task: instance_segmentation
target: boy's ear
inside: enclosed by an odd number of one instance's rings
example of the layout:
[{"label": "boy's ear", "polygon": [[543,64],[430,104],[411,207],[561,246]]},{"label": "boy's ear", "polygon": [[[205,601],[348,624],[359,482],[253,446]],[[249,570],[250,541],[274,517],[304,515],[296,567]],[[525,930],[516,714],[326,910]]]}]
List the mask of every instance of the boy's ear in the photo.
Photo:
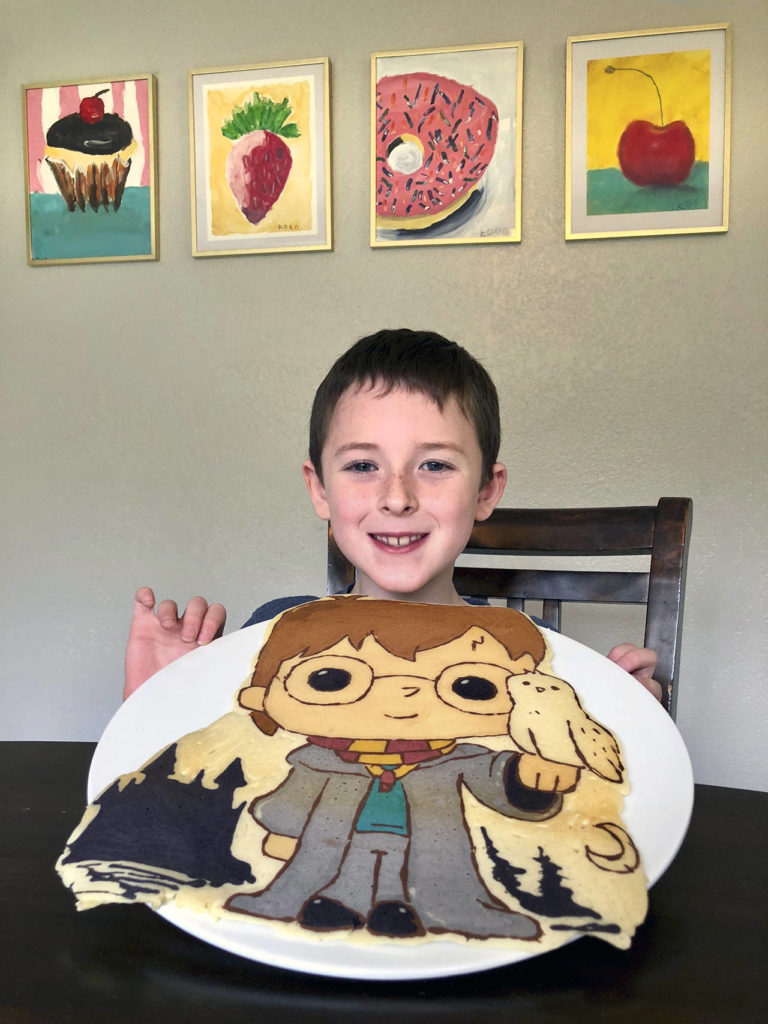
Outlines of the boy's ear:
[{"label": "boy's ear", "polygon": [[507,471],[505,465],[501,463],[495,463],[492,468],[490,479],[480,489],[474,517],[476,521],[484,521],[489,517],[501,498],[507,482]]},{"label": "boy's ear", "polygon": [[326,492],[315,467],[311,460],[308,459],[303,462],[302,470],[305,482],[308,492],[316,513],[318,517],[326,521],[330,521],[330,515],[328,502]]}]

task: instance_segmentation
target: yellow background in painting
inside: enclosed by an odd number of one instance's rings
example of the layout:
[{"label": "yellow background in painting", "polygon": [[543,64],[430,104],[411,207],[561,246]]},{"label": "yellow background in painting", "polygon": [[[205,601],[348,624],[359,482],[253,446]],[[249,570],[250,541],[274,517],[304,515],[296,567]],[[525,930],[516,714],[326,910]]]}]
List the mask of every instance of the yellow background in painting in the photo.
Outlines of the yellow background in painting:
[{"label": "yellow background in painting", "polygon": [[[260,83],[244,85],[219,86],[208,91],[206,111],[210,159],[209,180],[212,234],[218,236],[270,233],[284,231],[313,231],[310,123],[310,85],[307,80],[294,83]],[[253,226],[242,213],[226,181],[226,159],[235,142],[222,135],[221,125],[231,117],[233,109],[251,100],[254,92],[277,103],[287,97],[292,111],[287,123],[297,123],[301,137],[283,139],[291,152],[292,166],[284,189],[277,201],[261,222]]]},{"label": "yellow background in painting", "polygon": [[618,166],[617,149],[621,134],[632,120],[647,120],[656,125],[660,124],[658,96],[652,82],[642,75],[630,71],[604,72],[607,65],[617,68],[637,68],[653,76],[661,95],[665,125],[680,119],[687,124],[695,139],[696,161],[707,161],[709,157],[710,76],[710,51],[704,50],[610,58],[587,61],[587,170]]}]

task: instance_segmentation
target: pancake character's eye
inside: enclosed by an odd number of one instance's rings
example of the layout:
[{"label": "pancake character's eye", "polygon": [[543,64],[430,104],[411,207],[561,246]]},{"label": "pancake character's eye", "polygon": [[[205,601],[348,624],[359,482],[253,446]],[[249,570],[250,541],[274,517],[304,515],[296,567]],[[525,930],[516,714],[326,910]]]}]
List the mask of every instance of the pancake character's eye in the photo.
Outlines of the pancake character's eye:
[{"label": "pancake character's eye", "polygon": [[478,661],[454,665],[445,669],[436,679],[436,694],[443,702],[457,710],[476,715],[494,715],[509,714],[512,706],[506,684],[511,672],[511,668]]},{"label": "pancake character's eye", "polygon": [[348,704],[363,698],[372,686],[374,674],[370,666],[360,659],[341,655],[321,655],[298,661],[288,673],[283,684],[286,692],[293,698],[301,703],[319,705],[337,705]]},{"label": "pancake character's eye", "polygon": [[351,673],[343,669],[337,668],[324,668],[311,673],[308,678],[308,685],[313,689],[322,693],[338,692],[349,686],[352,678]]},{"label": "pancake character's eye", "polygon": [[472,701],[488,701],[496,697],[498,690],[497,686],[489,680],[480,676],[472,675],[462,677],[453,683],[451,689],[461,699]]}]

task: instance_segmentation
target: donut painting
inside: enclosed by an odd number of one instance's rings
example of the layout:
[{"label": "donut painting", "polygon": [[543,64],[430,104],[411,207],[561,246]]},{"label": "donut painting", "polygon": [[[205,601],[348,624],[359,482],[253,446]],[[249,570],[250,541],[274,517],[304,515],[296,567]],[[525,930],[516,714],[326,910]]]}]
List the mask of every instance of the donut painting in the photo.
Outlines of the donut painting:
[{"label": "donut painting", "polygon": [[520,241],[520,158],[522,43],[409,53],[376,54],[372,60],[372,164],[371,245],[389,245]]}]

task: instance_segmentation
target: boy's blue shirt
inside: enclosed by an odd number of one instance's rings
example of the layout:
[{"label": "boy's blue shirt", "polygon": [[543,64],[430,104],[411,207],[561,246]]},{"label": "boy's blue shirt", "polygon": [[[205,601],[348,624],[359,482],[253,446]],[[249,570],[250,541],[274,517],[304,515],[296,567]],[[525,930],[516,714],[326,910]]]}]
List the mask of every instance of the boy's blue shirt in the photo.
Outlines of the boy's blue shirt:
[{"label": "boy's blue shirt", "polygon": [[292,607],[318,599],[317,595],[305,595],[303,596],[292,596],[273,599],[259,606],[251,615],[241,628],[245,628],[260,622],[267,621],[273,618]]}]

